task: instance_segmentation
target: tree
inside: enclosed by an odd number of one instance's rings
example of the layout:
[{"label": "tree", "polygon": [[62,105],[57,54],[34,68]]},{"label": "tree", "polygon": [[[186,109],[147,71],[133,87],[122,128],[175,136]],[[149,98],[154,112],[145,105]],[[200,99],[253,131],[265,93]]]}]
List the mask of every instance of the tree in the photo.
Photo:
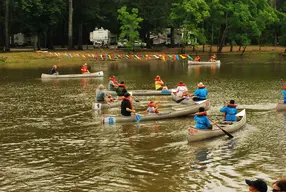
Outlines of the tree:
[{"label": "tree", "polygon": [[[171,20],[173,20],[173,24],[178,24],[173,27],[179,27],[182,31],[184,35],[183,34],[182,45],[182,52],[184,52],[184,48],[187,43],[190,39],[189,33],[191,33],[192,34],[194,38],[198,38],[204,41],[206,40],[200,32],[202,31],[198,28],[198,24],[203,22],[205,18],[209,17],[210,16],[209,11],[209,7],[205,1],[206,0],[179,0],[179,2],[173,4],[170,15]],[[195,41],[192,41],[192,45],[195,46]]]},{"label": "tree", "polygon": [[73,48],[73,0],[68,0],[68,8],[69,6],[68,11],[69,9],[68,14],[68,48],[69,50]]},{"label": "tree", "polygon": [[120,34],[120,38],[125,38],[128,40],[127,45],[128,48],[132,48],[134,51],[134,42],[136,41],[140,41],[139,38],[139,33],[138,31],[140,28],[139,24],[144,20],[140,17],[138,17],[138,9],[132,7],[131,14],[127,11],[127,7],[125,6],[124,6],[119,9],[118,10],[119,15],[118,16],[119,21],[120,19],[121,24],[120,28],[121,32]]}]

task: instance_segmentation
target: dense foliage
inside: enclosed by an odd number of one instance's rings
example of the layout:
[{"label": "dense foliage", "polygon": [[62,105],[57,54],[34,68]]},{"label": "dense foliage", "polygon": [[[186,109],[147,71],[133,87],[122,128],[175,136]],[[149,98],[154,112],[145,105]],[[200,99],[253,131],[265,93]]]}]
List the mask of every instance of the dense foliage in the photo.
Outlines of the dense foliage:
[{"label": "dense foliage", "polygon": [[[182,40],[182,45],[191,45],[203,44],[217,45],[220,52],[223,46],[227,45],[239,45],[243,48],[250,44],[261,45],[286,45],[286,0],[280,0],[44,0],[0,0],[0,47],[11,46],[7,40],[12,34],[21,33],[36,37],[39,41],[35,43],[35,48],[44,47],[53,48],[53,44],[65,46],[71,43],[72,47],[76,47],[82,50],[82,44],[90,44],[89,39],[89,33],[96,27],[101,27],[108,29],[119,37],[127,37],[133,41],[139,38],[151,47],[150,32],[159,32],[167,28],[171,28],[172,38],[171,42],[174,44],[174,29],[179,29],[186,34]],[[71,2],[73,7],[72,13],[68,6]]]}]

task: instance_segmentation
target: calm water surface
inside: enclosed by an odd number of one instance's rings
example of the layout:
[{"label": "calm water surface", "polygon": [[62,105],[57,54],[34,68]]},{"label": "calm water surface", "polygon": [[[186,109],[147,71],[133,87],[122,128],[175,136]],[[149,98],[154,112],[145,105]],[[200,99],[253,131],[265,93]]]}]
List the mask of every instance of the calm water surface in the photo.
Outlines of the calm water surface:
[{"label": "calm water surface", "polygon": [[[48,61],[42,66],[23,68],[0,66],[0,145],[1,149],[0,158],[0,191],[155,191],[249,191],[243,179],[262,178],[270,185],[274,180],[286,175],[286,113],[276,113],[275,105],[282,99],[280,78],[286,79],[286,59],[279,56],[270,55],[245,57],[226,55],[220,55],[222,63],[220,67],[209,67],[189,66],[184,62],[134,62],[128,61],[103,63],[90,62],[91,71],[103,70],[105,74],[104,78],[57,80],[40,80],[40,74],[49,72],[52,62]],[[218,111],[225,100],[235,99],[240,109],[247,108],[247,126],[234,134],[234,139],[230,140],[225,136],[210,140],[188,144],[186,138],[186,127],[195,124],[192,117],[153,122],[143,122],[139,124],[118,124],[111,126],[103,126],[100,122],[101,114],[118,114],[120,109],[109,109],[99,114],[91,110],[96,88],[100,83],[107,85],[109,75],[116,75],[119,80],[124,80],[129,89],[152,89],[154,85],[153,80],[158,73],[170,88],[175,87],[179,80],[183,80],[191,91],[195,90],[197,83],[201,81],[207,86],[212,107],[208,114],[214,119],[223,119],[222,114]],[[172,102],[169,97],[139,97],[141,102],[135,108],[143,111],[146,107],[143,101],[151,99],[161,100],[161,107]],[[77,67],[59,66],[61,74],[79,73],[80,62]]]}]

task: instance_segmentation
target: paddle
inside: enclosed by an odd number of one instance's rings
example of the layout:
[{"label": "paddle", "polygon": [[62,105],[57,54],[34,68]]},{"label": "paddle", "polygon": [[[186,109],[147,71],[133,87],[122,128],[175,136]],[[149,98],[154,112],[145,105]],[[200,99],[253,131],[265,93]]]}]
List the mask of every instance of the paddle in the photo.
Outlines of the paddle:
[{"label": "paddle", "polygon": [[213,123],[221,130],[230,138],[234,138],[233,137],[230,133],[223,129],[218,125],[216,124],[218,123],[213,122],[209,117],[209,120]]},{"label": "paddle", "polygon": [[177,100],[174,102],[179,103],[181,102],[185,99],[187,98],[181,98]]},{"label": "paddle", "polygon": [[141,117],[138,113],[135,114],[136,122],[140,122],[142,118]]},{"label": "paddle", "polygon": [[133,99],[135,102],[139,102],[141,101],[137,100],[135,96],[133,96],[131,91],[130,90],[130,95]]}]

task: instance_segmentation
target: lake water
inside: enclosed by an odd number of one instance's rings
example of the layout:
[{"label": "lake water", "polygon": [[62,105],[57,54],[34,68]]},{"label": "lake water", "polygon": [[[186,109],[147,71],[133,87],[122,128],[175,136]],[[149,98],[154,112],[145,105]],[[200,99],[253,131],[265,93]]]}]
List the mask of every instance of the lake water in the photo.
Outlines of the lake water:
[{"label": "lake water", "polygon": [[[40,80],[41,73],[48,73],[54,62],[46,61],[41,65],[26,67],[9,67],[0,64],[0,141],[1,153],[0,191],[150,191],[249,191],[244,179],[263,178],[270,187],[272,182],[282,177],[286,177],[286,113],[276,112],[275,107],[282,99],[280,78],[286,78],[286,58],[273,55],[254,55],[241,57],[237,55],[219,55],[222,65],[218,66],[188,66],[186,62],[154,61],[144,62],[126,61],[101,63],[88,61],[92,71],[104,71],[104,78],[56,80]],[[225,135],[214,139],[188,144],[186,139],[187,127],[195,124],[192,116],[188,117],[154,122],[119,124],[104,126],[100,121],[103,114],[116,114],[120,112],[117,108],[102,111],[102,114],[92,111],[91,107],[95,97],[95,89],[100,83],[106,85],[110,75],[115,75],[119,81],[124,81],[129,89],[154,89],[154,76],[160,75],[169,88],[174,88],[180,80],[186,83],[191,92],[196,89],[196,84],[202,81],[208,87],[211,107],[208,113],[212,119],[223,119],[223,114],[218,111],[226,100],[235,99],[239,109],[245,108],[247,113],[247,125],[234,134],[234,139],[229,140]],[[135,107],[138,111],[146,109],[146,101],[151,99],[160,100],[161,108],[173,103],[170,97],[141,96]],[[81,64],[69,66],[65,65],[58,68],[61,74],[79,73]]]}]

